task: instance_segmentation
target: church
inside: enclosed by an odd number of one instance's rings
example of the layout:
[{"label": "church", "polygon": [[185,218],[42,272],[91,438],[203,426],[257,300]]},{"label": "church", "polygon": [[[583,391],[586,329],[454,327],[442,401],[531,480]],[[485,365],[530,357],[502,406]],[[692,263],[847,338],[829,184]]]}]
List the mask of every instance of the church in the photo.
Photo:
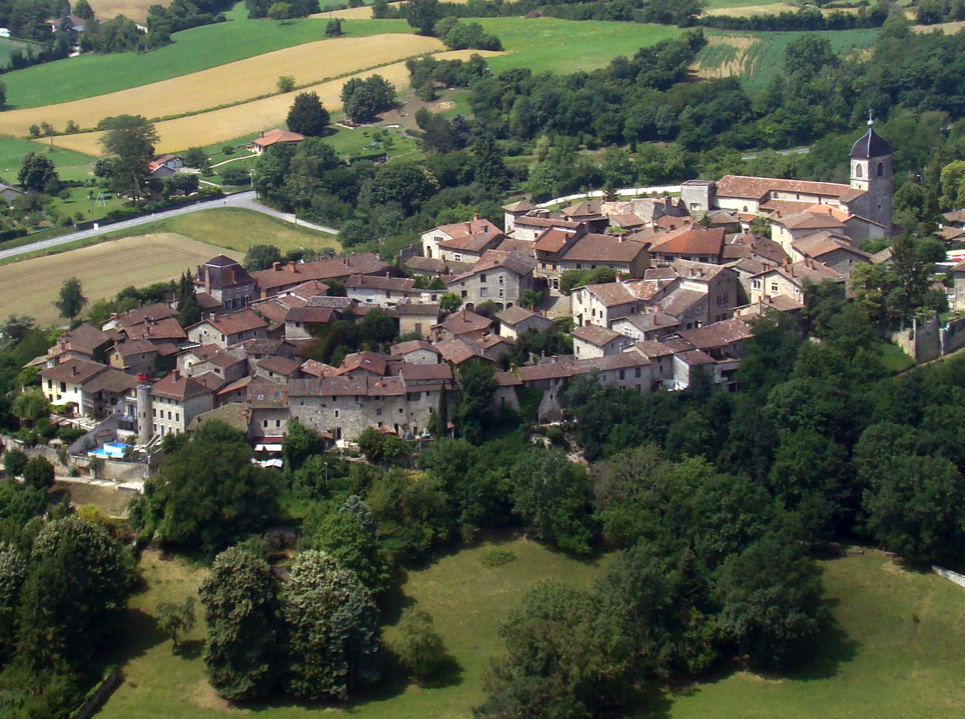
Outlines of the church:
[{"label": "church", "polygon": [[736,215],[746,224],[760,216],[766,217],[772,226],[773,239],[789,250],[791,242],[813,233],[822,231],[847,237],[853,242],[892,235],[893,153],[888,142],[874,131],[873,120],[869,119],[867,133],[854,143],[850,157],[850,184],[845,184],[773,178],[727,175],[716,182],[693,180],[682,183],[681,198],[690,214],[702,211],[723,210]]}]

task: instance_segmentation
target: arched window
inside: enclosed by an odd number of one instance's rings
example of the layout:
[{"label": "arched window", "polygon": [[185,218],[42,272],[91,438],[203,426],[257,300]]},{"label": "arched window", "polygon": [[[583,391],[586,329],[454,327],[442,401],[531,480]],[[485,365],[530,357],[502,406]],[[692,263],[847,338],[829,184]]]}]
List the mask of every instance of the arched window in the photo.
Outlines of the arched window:
[{"label": "arched window", "polygon": [[859,178],[861,178],[863,174],[863,170],[861,165],[859,164],[855,166],[855,176]]},{"label": "arched window", "polygon": [[883,176],[884,172],[884,166],[882,162],[879,162],[877,166],[877,176],[879,177]]}]

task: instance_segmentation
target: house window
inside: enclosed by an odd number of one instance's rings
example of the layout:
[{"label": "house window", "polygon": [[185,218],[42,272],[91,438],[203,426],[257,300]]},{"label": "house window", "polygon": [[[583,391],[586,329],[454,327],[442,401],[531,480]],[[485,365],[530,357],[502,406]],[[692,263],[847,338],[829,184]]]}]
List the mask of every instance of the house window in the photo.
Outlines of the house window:
[{"label": "house window", "polygon": [[334,412],[334,417],[337,419],[341,418],[340,417],[340,410],[336,409]]},{"label": "house window", "polygon": [[502,275],[501,274],[498,278],[499,285],[500,284],[504,284],[504,276]]},{"label": "house window", "polygon": [[462,260],[461,254],[455,253],[454,252],[453,258],[454,256],[454,261],[461,262]]},{"label": "house window", "polygon": [[860,164],[856,164],[855,169],[855,176],[859,178],[863,177],[863,170],[861,165]]},{"label": "house window", "polygon": [[487,297],[488,295],[488,288],[482,287],[484,288],[480,288],[480,296],[483,297]]},{"label": "house window", "polygon": [[621,369],[620,371],[619,369],[619,378],[620,380],[624,380],[625,378],[625,370]]},{"label": "house window", "polygon": [[498,296],[501,298],[505,297],[504,296],[504,291],[501,287],[498,292]]},{"label": "house window", "polygon": [[281,426],[281,420],[275,420],[275,426],[276,428],[280,428]]},{"label": "house window", "polygon": [[884,171],[884,167],[883,163],[879,162],[877,166],[876,174],[879,177],[883,176]]},{"label": "house window", "polygon": [[753,280],[752,281],[752,288],[755,289],[761,289],[761,280],[755,280],[757,279]]},{"label": "house window", "polygon": [[170,411],[168,411],[168,420],[170,421],[172,418],[172,412]]},{"label": "house window", "polygon": [[487,282],[487,275],[485,274],[480,274],[480,282],[483,283]]},{"label": "house window", "polygon": [[180,417],[179,413],[175,413],[175,421],[180,421]]},{"label": "house window", "polygon": [[779,291],[779,287],[777,283],[776,282],[772,282],[770,286],[770,288],[771,292],[775,292],[775,293]]},{"label": "house window", "polygon": [[640,378],[641,376],[641,368],[637,367],[636,369],[635,367],[635,378]]},{"label": "house window", "polygon": [[378,416],[382,416],[382,409],[380,408],[379,407],[376,411],[376,415]]},{"label": "house window", "polygon": [[269,424],[268,420],[263,420],[263,429],[267,429]]},{"label": "house window", "polygon": [[61,382],[60,385],[60,390],[61,392],[65,392],[67,391],[66,384],[65,382]]},{"label": "house window", "polygon": [[398,411],[400,413],[398,414],[403,414],[404,411],[403,408],[400,407]]}]

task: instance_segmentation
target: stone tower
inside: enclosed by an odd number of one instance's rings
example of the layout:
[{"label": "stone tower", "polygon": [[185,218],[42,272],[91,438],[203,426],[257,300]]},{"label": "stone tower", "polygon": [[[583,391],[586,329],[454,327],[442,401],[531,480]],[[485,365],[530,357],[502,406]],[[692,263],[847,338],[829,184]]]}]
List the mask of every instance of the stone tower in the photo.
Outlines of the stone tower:
[{"label": "stone tower", "polygon": [[152,403],[150,394],[151,390],[151,385],[143,375],[139,375],[136,387],[137,427],[138,431],[138,444],[143,445],[147,445],[150,441],[153,435]]},{"label": "stone tower", "polygon": [[893,182],[892,150],[888,142],[873,130],[873,120],[869,115],[868,132],[853,144],[850,158],[851,166],[851,188],[867,193],[852,205],[858,214],[886,227],[886,233],[890,235],[892,224],[892,204]]}]

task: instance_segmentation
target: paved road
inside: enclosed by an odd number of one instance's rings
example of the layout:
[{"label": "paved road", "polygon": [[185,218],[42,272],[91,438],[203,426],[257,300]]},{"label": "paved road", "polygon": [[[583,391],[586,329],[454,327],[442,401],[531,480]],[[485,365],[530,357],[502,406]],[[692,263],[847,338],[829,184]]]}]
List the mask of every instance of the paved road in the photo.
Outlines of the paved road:
[{"label": "paved road", "polygon": [[273,210],[255,201],[255,191],[248,191],[183,207],[112,224],[95,229],[86,230],[32,243],[15,248],[0,251],[0,260],[40,250],[49,249],[72,242],[132,228],[173,217],[199,211],[221,207],[231,207],[248,209],[321,232],[337,235],[337,229],[317,225],[296,219],[294,215]]}]

